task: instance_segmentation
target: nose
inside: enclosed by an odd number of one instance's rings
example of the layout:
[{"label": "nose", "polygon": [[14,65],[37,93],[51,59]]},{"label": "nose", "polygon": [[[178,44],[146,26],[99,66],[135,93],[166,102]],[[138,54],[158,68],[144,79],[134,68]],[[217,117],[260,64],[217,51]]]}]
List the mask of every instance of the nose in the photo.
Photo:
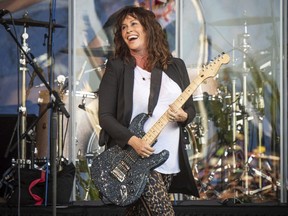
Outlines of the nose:
[{"label": "nose", "polygon": [[130,27],[129,24],[126,28],[126,33],[128,33],[132,31],[131,25]]},{"label": "nose", "polygon": [[128,27],[126,30],[126,33],[130,33],[131,31],[130,27],[129,29]]}]

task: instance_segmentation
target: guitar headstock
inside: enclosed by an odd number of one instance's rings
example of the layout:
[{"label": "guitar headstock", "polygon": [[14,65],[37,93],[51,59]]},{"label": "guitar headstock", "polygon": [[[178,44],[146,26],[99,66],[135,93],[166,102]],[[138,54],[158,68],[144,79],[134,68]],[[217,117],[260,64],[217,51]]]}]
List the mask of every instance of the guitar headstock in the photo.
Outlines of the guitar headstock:
[{"label": "guitar headstock", "polygon": [[220,54],[222,55],[218,55],[218,57],[214,59],[215,60],[209,62],[209,64],[203,66],[201,72],[200,76],[208,78],[208,77],[212,77],[216,76],[221,65],[229,63],[230,59],[229,55],[224,53]]}]

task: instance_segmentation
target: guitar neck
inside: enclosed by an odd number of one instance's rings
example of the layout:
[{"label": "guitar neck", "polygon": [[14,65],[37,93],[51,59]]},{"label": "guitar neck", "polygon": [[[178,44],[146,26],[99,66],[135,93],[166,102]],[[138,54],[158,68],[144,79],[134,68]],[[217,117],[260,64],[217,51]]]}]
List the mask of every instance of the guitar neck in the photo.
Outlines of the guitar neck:
[{"label": "guitar neck", "polygon": [[[167,109],[165,112],[160,118],[144,136],[142,139],[143,139],[151,145],[154,143],[161,132],[168,123],[169,122],[168,111]],[[182,92],[182,94],[170,105],[176,110],[182,107],[184,104],[189,98],[201,83],[202,81],[203,80],[198,77]]]},{"label": "guitar neck", "polygon": [[[201,83],[205,80],[210,77],[214,77],[222,64],[224,63],[228,63],[230,58],[229,58],[226,53],[225,55],[218,59],[218,61],[215,61],[207,65],[202,68],[199,74],[182,93],[171,105],[175,111],[182,107],[187,100],[191,97],[193,93]],[[142,139],[149,143],[151,145],[154,143],[161,132],[168,123],[169,122],[168,111],[167,109],[165,112],[160,118],[143,137]],[[225,60],[223,63],[223,59]]]}]

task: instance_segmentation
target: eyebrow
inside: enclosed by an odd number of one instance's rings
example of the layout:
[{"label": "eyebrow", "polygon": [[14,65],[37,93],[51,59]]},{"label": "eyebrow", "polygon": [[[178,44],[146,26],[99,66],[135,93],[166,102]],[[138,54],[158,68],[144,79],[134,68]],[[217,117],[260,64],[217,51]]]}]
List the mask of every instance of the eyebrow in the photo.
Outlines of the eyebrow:
[{"label": "eyebrow", "polygon": [[[136,21],[140,22],[138,19],[134,18],[130,21],[128,22],[130,23],[134,21]],[[127,24],[123,24],[122,22],[121,26],[122,26]]]}]

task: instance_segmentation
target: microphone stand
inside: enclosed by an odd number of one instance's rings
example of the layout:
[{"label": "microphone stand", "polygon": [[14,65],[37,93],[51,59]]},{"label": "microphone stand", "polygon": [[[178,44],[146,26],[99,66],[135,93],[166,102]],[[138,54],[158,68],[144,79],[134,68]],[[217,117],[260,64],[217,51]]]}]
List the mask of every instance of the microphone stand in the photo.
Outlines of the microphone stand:
[{"label": "microphone stand", "polygon": [[[43,83],[49,92],[50,95],[53,103],[53,110],[56,111],[56,110],[60,112],[60,111],[69,119],[70,115],[66,109],[64,104],[61,99],[58,92],[54,90],[51,89],[51,88],[45,79],[41,72],[42,69],[38,66],[36,62],[32,60],[32,59],[22,47],[15,36],[11,31],[10,27],[4,19],[3,20],[2,18],[1,23],[2,24],[13,39],[17,45],[17,47],[21,50],[23,55],[25,56],[27,61],[33,68],[39,78]],[[53,215],[56,215],[56,174],[57,174],[56,170],[56,166],[55,162],[56,162],[54,151],[53,151],[52,155],[55,157],[51,158],[53,166],[52,167],[53,187]],[[55,137],[55,135],[57,131],[53,130],[51,138],[55,138],[57,135]],[[56,150],[56,146],[54,144],[53,146],[53,150]],[[52,124],[55,129],[57,125]],[[50,27],[51,29],[53,22],[52,24],[51,22]]]},{"label": "microphone stand", "polygon": [[[62,137],[62,132],[58,134],[60,128],[61,131],[63,129],[60,126],[62,122],[57,121],[63,118],[62,117],[63,112],[66,117],[67,117],[66,113],[62,110],[61,109],[57,109],[55,106],[52,110],[50,129],[51,136],[50,137],[50,147],[51,145],[50,154],[51,169],[52,177],[52,206],[53,216],[56,216],[57,194],[57,166],[56,164],[57,160],[57,137],[59,143],[62,142],[62,138],[57,135],[61,134]],[[53,4],[54,0],[51,0],[49,6],[49,22],[48,35],[47,56],[49,61],[48,68],[48,76],[50,80],[51,85],[53,85],[54,76],[52,68],[53,68],[54,64],[54,60],[52,56],[52,51],[53,37],[52,37],[54,30],[54,22],[53,13],[52,13],[54,5]],[[58,146],[59,151],[61,147],[62,149],[62,144]],[[59,94],[57,94],[59,100],[61,101]],[[61,158],[59,158],[58,157],[59,161],[61,161]],[[61,152],[62,154],[62,150],[61,148]]]},{"label": "microphone stand", "polygon": [[[21,54],[20,63],[20,70],[22,73],[22,81],[21,85],[22,89],[21,100],[21,106],[19,109],[19,110],[21,114],[21,126],[20,131],[22,135],[25,131],[27,126],[27,119],[26,100],[26,93],[25,89],[26,79],[26,71],[28,71],[28,70],[25,57],[22,50]],[[27,150],[26,141],[26,137],[25,137],[20,140],[21,144],[20,156],[23,161],[27,160],[26,156]],[[29,48],[27,43],[26,42],[28,35],[26,31],[28,29],[27,28],[24,24],[24,31],[22,35],[22,47],[25,53],[29,52]]]},{"label": "microphone stand", "polygon": [[248,170],[248,163],[247,165],[248,159],[248,148],[249,144],[248,133],[248,121],[247,96],[247,78],[249,71],[250,73],[250,68],[247,67],[247,54],[250,48],[250,43],[249,45],[248,40],[250,36],[248,33],[247,28],[247,23],[245,20],[244,25],[244,32],[242,36],[243,41],[242,42],[241,46],[243,50],[242,71],[242,75],[243,81],[242,85],[243,91],[243,102],[242,106],[243,106],[242,110],[243,114],[244,137],[244,146],[245,166],[245,178],[244,176],[245,182],[245,189],[247,194],[249,193],[249,189]]}]

